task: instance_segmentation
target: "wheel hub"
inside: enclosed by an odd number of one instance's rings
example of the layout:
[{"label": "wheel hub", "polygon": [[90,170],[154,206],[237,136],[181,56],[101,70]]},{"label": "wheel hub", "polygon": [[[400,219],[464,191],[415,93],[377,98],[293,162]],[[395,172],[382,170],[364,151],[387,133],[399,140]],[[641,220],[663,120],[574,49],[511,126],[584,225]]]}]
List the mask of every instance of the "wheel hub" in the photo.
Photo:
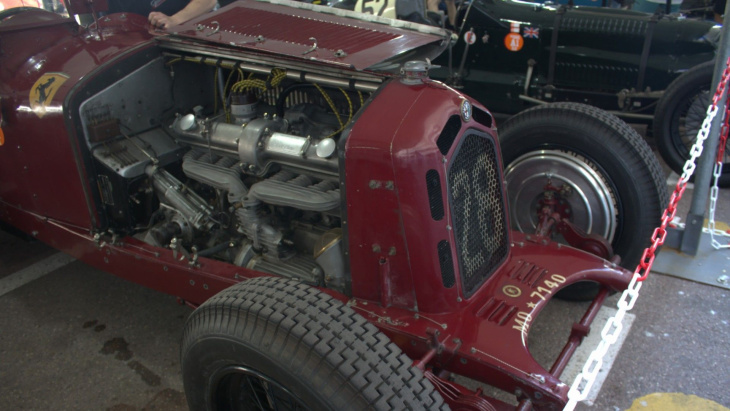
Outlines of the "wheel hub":
[{"label": "wheel hub", "polygon": [[588,234],[596,234],[611,242],[615,234],[617,224],[615,200],[612,192],[594,164],[585,158],[574,153],[556,150],[542,150],[528,153],[513,161],[505,171],[505,176],[510,207],[510,219],[513,228],[523,232],[532,233],[538,227],[544,208],[549,205],[563,218],[568,220]]}]

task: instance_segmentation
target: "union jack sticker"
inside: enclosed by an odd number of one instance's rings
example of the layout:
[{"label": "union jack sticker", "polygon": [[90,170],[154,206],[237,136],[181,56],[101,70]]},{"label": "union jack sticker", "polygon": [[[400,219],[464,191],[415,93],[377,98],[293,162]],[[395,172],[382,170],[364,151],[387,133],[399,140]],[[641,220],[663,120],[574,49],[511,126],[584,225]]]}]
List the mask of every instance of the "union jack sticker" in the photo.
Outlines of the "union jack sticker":
[{"label": "union jack sticker", "polygon": [[539,38],[539,28],[525,27],[523,31],[523,37],[528,38],[540,39]]}]

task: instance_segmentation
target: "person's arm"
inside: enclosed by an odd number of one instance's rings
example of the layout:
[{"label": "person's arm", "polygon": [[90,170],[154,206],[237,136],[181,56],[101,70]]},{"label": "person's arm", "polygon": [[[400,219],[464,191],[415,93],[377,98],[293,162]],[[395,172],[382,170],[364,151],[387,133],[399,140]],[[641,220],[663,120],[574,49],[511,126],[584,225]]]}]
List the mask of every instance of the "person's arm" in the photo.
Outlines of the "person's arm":
[{"label": "person's arm", "polygon": [[[455,5],[455,0],[443,0],[446,5],[446,15],[452,28],[454,27],[456,15],[457,13]],[[439,10],[439,5],[442,0],[427,0],[427,8],[429,11],[438,12]]]},{"label": "person's arm", "polygon": [[185,8],[184,8],[170,17],[160,12],[151,12],[148,17],[149,22],[156,27],[166,28],[183,23],[212,10],[217,2],[217,0],[191,0]]}]

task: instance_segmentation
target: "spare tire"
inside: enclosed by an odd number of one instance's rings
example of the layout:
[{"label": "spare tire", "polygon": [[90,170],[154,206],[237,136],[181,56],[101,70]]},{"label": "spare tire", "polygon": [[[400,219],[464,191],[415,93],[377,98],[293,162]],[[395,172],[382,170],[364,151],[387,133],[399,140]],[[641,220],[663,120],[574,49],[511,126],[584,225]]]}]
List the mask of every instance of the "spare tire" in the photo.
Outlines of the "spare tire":
[{"label": "spare tire", "polygon": [[[528,109],[507,120],[500,129],[499,136],[503,157],[512,228],[527,233],[534,232],[538,222],[538,205],[548,185],[564,188],[566,194],[559,199],[564,206],[563,216],[589,234],[597,234],[608,240],[616,254],[621,255],[623,267],[633,271],[650,241],[654,229],[659,225],[663,210],[668,203],[666,180],[659,162],[647,144],[635,130],[616,117],[595,107],[576,103],[553,103]],[[597,286],[585,287],[579,283],[560,294],[564,298],[581,300],[591,298],[597,291]]]}]

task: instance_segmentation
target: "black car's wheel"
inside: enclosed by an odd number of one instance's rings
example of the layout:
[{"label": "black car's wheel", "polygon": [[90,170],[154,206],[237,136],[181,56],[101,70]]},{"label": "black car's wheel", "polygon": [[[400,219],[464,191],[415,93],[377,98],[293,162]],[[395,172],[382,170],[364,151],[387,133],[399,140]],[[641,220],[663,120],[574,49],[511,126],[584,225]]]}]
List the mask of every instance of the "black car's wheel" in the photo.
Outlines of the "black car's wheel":
[{"label": "black car's wheel", "polygon": [[[710,89],[714,70],[714,62],[710,61],[694,67],[681,75],[671,83],[657,104],[653,125],[653,129],[657,143],[657,147],[662,157],[672,170],[681,175],[686,160],[690,158],[690,149],[695,141],[704,119],[712,97]],[[723,172],[718,183],[723,187],[730,187],[730,153],[726,151]]]},{"label": "black car's wheel", "polygon": [[316,289],[292,280],[268,277],[246,281],[221,292],[199,307],[187,321],[181,351],[184,384],[189,407],[193,410],[250,410],[429,409],[443,409],[443,400],[420,370],[413,368],[411,360],[373,325],[346,305]]},{"label": "black car's wheel", "polygon": [[[622,257],[622,266],[630,270],[635,268],[654,230],[659,224],[662,212],[668,201],[668,194],[660,164],[644,140],[628,125],[614,116],[594,107],[575,103],[557,103],[530,108],[504,122],[499,134],[504,163],[512,228],[524,232],[534,232],[538,222],[538,212],[547,190],[556,197],[560,214],[589,234],[598,234],[610,242],[615,253]],[[575,299],[591,298],[598,288],[580,283],[566,289],[561,297]]]}]

